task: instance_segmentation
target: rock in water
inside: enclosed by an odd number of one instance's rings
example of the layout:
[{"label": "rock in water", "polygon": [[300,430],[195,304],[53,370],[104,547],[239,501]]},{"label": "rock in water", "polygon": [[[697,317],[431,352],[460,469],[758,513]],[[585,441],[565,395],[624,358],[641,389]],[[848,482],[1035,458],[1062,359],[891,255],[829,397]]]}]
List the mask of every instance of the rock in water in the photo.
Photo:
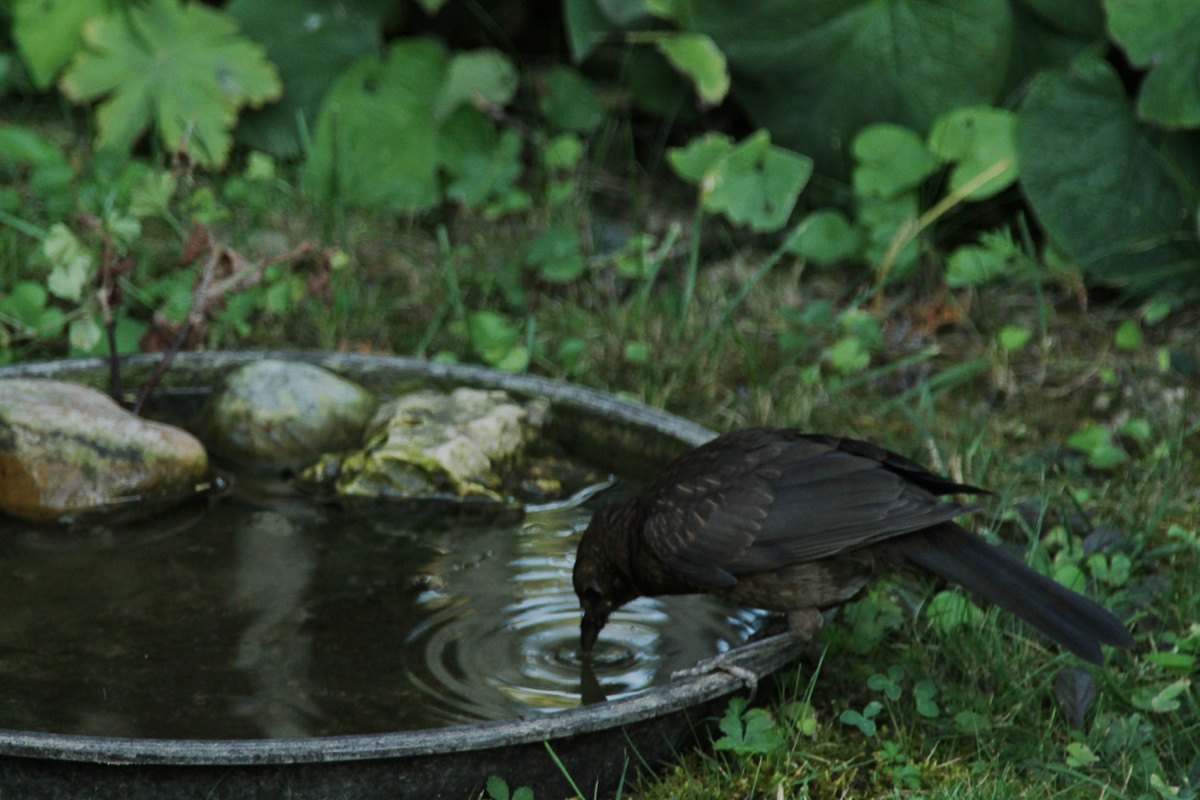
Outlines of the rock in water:
[{"label": "rock in water", "polygon": [[378,406],[376,399],[368,390],[329,371],[309,364],[278,360],[264,360],[247,364],[230,373],[205,410],[201,427],[203,436],[214,452],[241,463],[271,467],[299,467],[330,451],[344,450],[361,442],[363,430]]},{"label": "rock in water", "polygon": [[540,398],[521,404],[504,392],[460,388],[448,394],[430,391],[418,392],[392,400],[381,407],[368,428],[365,447],[361,451],[326,458],[305,472],[302,479],[311,485],[328,486],[331,482],[337,494],[362,497],[404,498],[434,495],[502,500],[507,475],[522,458],[527,445],[536,438],[548,415],[548,403]]},{"label": "rock in water", "polygon": [[83,385],[43,379],[0,379],[0,511],[34,522],[69,521],[85,514],[116,510],[127,512],[136,500],[155,510],[193,495],[196,485],[205,479],[208,469],[207,453],[201,443],[185,430],[144,420],[125,410],[105,394]]}]

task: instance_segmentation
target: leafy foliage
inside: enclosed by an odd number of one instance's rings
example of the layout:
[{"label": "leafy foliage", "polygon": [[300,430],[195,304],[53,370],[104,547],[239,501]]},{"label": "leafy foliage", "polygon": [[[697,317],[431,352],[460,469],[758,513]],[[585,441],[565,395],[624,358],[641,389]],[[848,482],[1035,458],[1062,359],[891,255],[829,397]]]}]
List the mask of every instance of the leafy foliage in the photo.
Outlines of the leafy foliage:
[{"label": "leafy foliage", "polygon": [[286,4],[267,0],[232,0],[223,10],[237,21],[243,33],[264,47],[267,56],[278,70],[284,91],[278,101],[244,115],[234,133],[239,143],[280,156],[295,156],[301,153],[305,129],[315,121],[326,92],[342,71],[358,58],[381,47],[383,40],[381,23],[391,4],[377,0],[355,0],[334,5],[324,0],[290,0]]},{"label": "leafy foliage", "polygon": [[[1017,153],[1021,168],[1022,188],[1038,218],[1055,242],[1077,260],[1088,275],[1110,285],[1123,285],[1138,293],[1167,285],[1181,286],[1200,266],[1200,249],[1193,224],[1199,174],[1183,140],[1138,122],[1116,71],[1104,62],[1090,56],[1074,64],[1070,70],[1047,72],[1036,80],[1021,111],[1017,129]],[[1080,140],[1080,131],[1087,131],[1086,146]]]},{"label": "leafy foliage", "polygon": [[170,151],[185,150],[200,163],[220,167],[226,163],[233,141],[230,133],[242,105],[257,106],[279,97],[282,89],[274,67],[266,60],[263,48],[238,35],[235,23],[227,16],[198,3],[182,4],[177,0],[153,0],[87,21],[82,35],[89,48],[79,54],[60,82],[65,93],[78,103],[105,97],[97,112],[101,146],[127,151],[152,124]]},{"label": "leafy foliage", "polygon": [[112,5],[110,0],[17,0],[14,4],[15,21],[13,35],[35,85],[44,89],[49,87],[62,69],[82,46],[82,27],[87,21],[108,11]]}]

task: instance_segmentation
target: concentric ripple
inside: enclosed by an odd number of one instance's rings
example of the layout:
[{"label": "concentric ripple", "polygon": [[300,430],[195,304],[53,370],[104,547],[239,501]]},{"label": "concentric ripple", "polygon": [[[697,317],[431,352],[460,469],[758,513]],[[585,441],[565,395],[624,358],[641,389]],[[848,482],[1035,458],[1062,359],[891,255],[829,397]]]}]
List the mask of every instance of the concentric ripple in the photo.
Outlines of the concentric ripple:
[{"label": "concentric ripple", "polygon": [[603,697],[616,698],[642,691],[673,671],[744,640],[755,617],[750,612],[732,613],[727,606],[703,597],[639,599],[615,613],[602,634],[586,673],[578,653],[580,612],[570,579],[575,546],[590,517],[590,510],[577,504],[530,511],[515,537],[511,530],[490,531],[454,548],[454,561],[432,566],[442,577],[440,589],[421,598],[430,615],[413,630],[408,640],[413,658],[424,656],[420,662],[409,661],[408,678],[447,714],[447,721],[502,717],[574,707],[585,699],[594,699],[596,683]]}]

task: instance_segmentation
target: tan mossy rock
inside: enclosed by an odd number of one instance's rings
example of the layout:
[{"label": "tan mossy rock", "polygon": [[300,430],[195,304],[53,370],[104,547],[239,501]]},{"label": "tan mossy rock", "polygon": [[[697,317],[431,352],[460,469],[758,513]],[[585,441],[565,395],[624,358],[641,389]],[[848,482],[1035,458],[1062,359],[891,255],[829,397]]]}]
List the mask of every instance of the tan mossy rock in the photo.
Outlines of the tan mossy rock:
[{"label": "tan mossy rock", "polygon": [[507,475],[522,458],[526,447],[536,439],[548,415],[549,404],[542,398],[520,403],[504,392],[461,388],[447,394],[425,390],[392,400],[381,407],[369,426],[364,449],[347,454],[327,457],[302,474],[302,483],[331,489],[341,495],[365,497],[404,498],[435,495],[502,500]]},{"label": "tan mossy rock", "polygon": [[87,386],[45,379],[1,379],[0,384],[0,511],[34,522],[70,521],[81,516],[111,511],[130,512],[130,506],[143,502],[155,510],[194,495],[195,487],[207,477],[208,461],[205,449],[198,439],[180,428],[144,420],[122,408],[108,396]]},{"label": "tan mossy rock", "polygon": [[368,390],[327,370],[306,363],[267,359],[246,364],[229,373],[203,412],[200,428],[201,435],[214,453],[244,464],[265,467],[300,467],[331,451],[342,451],[361,442],[364,429],[378,406],[378,402]]}]

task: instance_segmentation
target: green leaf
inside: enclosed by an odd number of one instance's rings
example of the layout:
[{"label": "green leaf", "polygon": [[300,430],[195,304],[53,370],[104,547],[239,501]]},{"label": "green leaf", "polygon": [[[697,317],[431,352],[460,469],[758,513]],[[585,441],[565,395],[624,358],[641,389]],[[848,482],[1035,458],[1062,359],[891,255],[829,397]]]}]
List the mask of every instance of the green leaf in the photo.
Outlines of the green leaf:
[{"label": "green leaf", "polygon": [[481,49],[457,54],[451,59],[445,80],[433,104],[432,113],[434,121],[440,126],[461,104],[468,103],[482,111],[504,108],[512,99],[516,90],[518,80],[516,70],[511,61],[496,49]]},{"label": "green leaf", "polygon": [[1164,301],[1156,301],[1149,304],[1143,313],[1142,319],[1148,325],[1154,326],[1163,320],[1171,313],[1172,309],[1171,304]]},{"label": "green leaf", "polygon": [[448,65],[446,50],[438,43],[428,39],[397,40],[383,60],[373,55],[363,57],[346,70],[329,91],[318,118],[312,151],[305,166],[304,183],[307,189],[319,198],[337,198],[353,205],[411,212],[429,208],[440,200],[437,175],[440,153],[438,130],[432,118],[432,103],[443,83]]},{"label": "green leaf", "polygon": [[1028,328],[1012,325],[1008,325],[1001,329],[997,336],[998,341],[1002,350],[1009,353],[1019,352],[1028,344],[1032,337],[1032,333]]},{"label": "green leaf", "polygon": [[581,241],[578,233],[563,227],[553,227],[540,236],[534,241],[526,255],[526,262],[537,269],[542,279],[557,283],[565,283],[575,280],[583,274],[586,264],[581,252]]},{"label": "green leaf", "polygon": [[486,311],[473,313],[468,316],[468,332],[473,347],[488,364],[503,371],[514,372],[521,372],[528,366],[530,355],[527,348],[519,344],[522,338],[520,330],[514,326],[501,314]]},{"label": "green leaf", "polygon": [[953,288],[969,286],[982,286],[1010,272],[1013,264],[1011,254],[1002,250],[986,246],[974,245],[966,245],[955,250],[950,256],[947,262],[946,284]]},{"label": "green leaf", "polygon": [[127,152],[152,123],[168,148],[173,151],[183,148],[202,165],[222,167],[232,146],[230,131],[242,105],[257,106],[280,97],[281,84],[262,47],[237,34],[236,24],[225,14],[198,3],[182,4],[176,0],[153,0],[92,20],[82,29],[89,51],[80,54],[60,82],[65,93],[77,103],[107,97],[97,110],[101,146]]},{"label": "green leaf", "polygon": [[938,169],[938,163],[919,136],[914,131],[899,125],[881,123],[866,128],[855,137],[852,148],[856,163],[853,174],[855,193],[888,199],[892,199],[918,186]]},{"label": "green leaf", "polygon": [[584,147],[579,137],[571,133],[564,133],[553,138],[546,145],[542,153],[543,162],[547,169],[554,171],[570,171],[575,169],[579,164],[584,154]]},{"label": "green leaf", "polygon": [[390,8],[390,3],[366,0],[332,3],[327,0],[232,0],[223,10],[237,21],[243,33],[263,46],[269,59],[278,69],[284,92],[278,102],[243,115],[234,133],[239,143],[282,157],[299,156],[306,131],[300,130],[315,123],[323,97],[340,74],[359,57],[377,51],[382,43],[382,23]]},{"label": "green leaf", "polygon": [[650,346],[643,342],[628,342],[624,348],[624,358],[631,363],[640,364],[648,363],[651,357],[652,353]]},{"label": "green leaf", "polygon": [[542,72],[537,83],[538,109],[549,124],[560,130],[586,134],[593,132],[598,128],[603,118],[603,106],[593,85],[576,70],[561,64]]},{"label": "green leaf", "polygon": [[710,35],[728,58],[731,71],[739,77],[738,98],[757,125],[769,129],[777,143],[813,157],[824,173],[845,174],[845,146],[866,124],[892,122],[924,134],[936,118],[950,109],[993,103],[1001,94],[1012,49],[1012,11],[1009,0],[830,0],[799,2],[794,0],[693,0],[689,5],[691,30]]},{"label": "green leaf", "polygon": [[1184,677],[1162,687],[1153,686],[1140,688],[1134,691],[1131,698],[1133,705],[1138,708],[1156,713],[1168,713],[1176,711],[1180,708],[1181,703],[1178,697],[1188,690],[1191,684],[1191,678]]},{"label": "green leaf", "polygon": [[918,714],[928,718],[935,718],[940,714],[940,710],[934,698],[937,692],[936,686],[930,680],[922,680],[915,685],[913,691],[916,701]]},{"label": "green leaf", "polygon": [[604,39],[612,27],[607,21],[596,0],[563,0],[563,20],[572,61],[577,64],[584,61]]},{"label": "green leaf", "polygon": [[61,147],[31,128],[15,125],[5,124],[0,127],[0,165],[8,167],[33,167],[60,166],[69,167],[69,163]]},{"label": "green leaf", "polygon": [[1081,37],[1102,37],[1105,32],[1105,14],[1099,0],[1020,0],[1021,4],[1030,8],[1042,19],[1052,24],[1056,29]]},{"label": "green leaf", "polygon": [[1114,343],[1118,349],[1129,351],[1138,349],[1142,346],[1144,339],[1140,325],[1136,319],[1131,318],[1124,321],[1119,327],[1114,336]]},{"label": "green leaf", "polygon": [[1118,445],[1114,443],[1112,433],[1106,428],[1096,425],[1091,425],[1070,436],[1067,441],[1067,446],[1087,454],[1089,466],[1095,469],[1106,469],[1123,463],[1128,460],[1128,454]]},{"label": "green leaf", "polygon": [[86,314],[72,321],[68,328],[68,339],[72,350],[78,353],[84,353],[92,351],[100,344],[103,334],[103,330],[101,326],[91,314]]},{"label": "green leaf", "polygon": [[659,50],[675,68],[692,82],[703,105],[707,107],[718,105],[725,99],[730,87],[730,76],[725,56],[708,35],[681,33],[656,38],[655,43]]},{"label": "green leaf", "polygon": [[1067,446],[1085,453],[1090,453],[1096,449],[1112,443],[1112,434],[1107,428],[1097,425],[1089,425],[1068,438]]},{"label": "green leaf", "polygon": [[725,735],[713,745],[717,750],[730,750],[743,754],[772,752],[782,745],[782,737],[771,715],[763,709],[745,710],[746,702],[744,698],[734,698],[730,703],[723,718],[718,722],[718,727]]},{"label": "green leaf", "polygon": [[828,356],[829,362],[840,372],[845,375],[851,375],[861,372],[870,365],[870,354],[859,337],[852,335],[841,339],[830,348]]},{"label": "green leaf", "polygon": [[94,273],[94,259],[92,253],[84,247],[64,223],[56,223],[42,244],[42,252],[52,267],[47,280],[47,287],[52,294],[66,300],[77,302],[81,299],[83,287],[89,283]]},{"label": "green leaf", "polygon": [[[889,252],[894,238],[901,230],[912,225],[918,217],[920,207],[916,190],[888,199],[872,196],[859,196],[857,221],[866,231],[867,240],[865,254],[869,263],[878,267]],[[903,280],[916,265],[920,250],[917,237],[912,237],[900,251],[888,277],[888,282]]]},{"label": "green leaf", "polygon": [[984,617],[984,612],[967,598],[962,592],[945,590],[937,593],[927,607],[926,614],[932,625],[943,633],[952,633],[960,628],[978,625]]},{"label": "green leaf", "polygon": [[1089,766],[1100,760],[1087,745],[1081,742],[1072,742],[1067,745],[1067,752],[1066,763],[1068,766],[1076,769]]},{"label": "green leaf", "polygon": [[501,777],[493,775],[489,777],[486,783],[486,790],[491,800],[509,800],[510,796],[509,789],[506,783]]},{"label": "green leaf", "polygon": [[1090,280],[1142,293],[1193,285],[1200,254],[1193,225],[1195,212],[1190,199],[1196,177],[1172,149],[1184,144],[1136,122],[1126,96],[1126,90],[1112,67],[1095,57],[1077,61],[1069,71],[1047,71],[1033,82],[1017,121],[1017,148],[1022,188],[1037,217],[1056,244],[1075,260]]},{"label": "green leaf", "polygon": [[985,728],[990,726],[990,719],[984,715],[973,711],[960,711],[955,715],[954,720],[956,726],[963,732],[976,735]]},{"label": "green leaf", "polygon": [[903,669],[895,667],[889,670],[889,675],[877,674],[871,676],[868,680],[867,684],[870,689],[883,692],[890,700],[895,701],[901,697],[902,691],[899,681],[903,678]]},{"label": "green leaf", "polygon": [[108,12],[112,5],[111,0],[16,0],[12,12],[14,16],[12,34],[35,86],[44,90],[50,86],[59,72],[82,47],[82,28],[87,21]]},{"label": "green leaf", "polygon": [[49,295],[46,289],[38,282],[25,280],[17,282],[0,300],[0,318],[6,317],[17,325],[30,331],[35,331],[42,325]]},{"label": "green leaf", "polygon": [[[497,139],[489,123],[473,109],[461,109],[461,113],[456,115],[443,129],[440,140],[447,173],[453,178],[446,190],[446,196],[469,207],[480,207],[493,198],[512,192],[523,171],[521,156],[523,144],[520,134],[513,130],[507,130]],[[468,116],[486,129],[485,143],[479,150],[471,149],[462,141],[454,142],[454,120],[465,120]]]},{"label": "green leaf", "polygon": [[1149,422],[1144,419],[1135,418],[1129,420],[1120,426],[1120,430],[1121,434],[1141,443],[1148,443],[1152,437],[1153,433]]},{"label": "green leaf", "polygon": [[171,201],[176,189],[177,181],[174,175],[165,171],[148,173],[136,182],[131,193],[129,211],[134,217],[142,218],[156,215],[165,216],[169,214]]},{"label": "green leaf", "polygon": [[1138,113],[1141,118],[1171,128],[1192,128],[1200,126],[1200,48],[1200,0],[1103,0],[1112,36],[1123,49],[1134,66],[1149,71],[1142,81],[1138,93]]},{"label": "green leaf", "polygon": [[830,265],[851,259],[858,254],[864,243],[863,233],[854,227],[843,213],[835,209],[820,209],[808,215],[793,231],[786,244],[788,251],[820,265]]},{"label": "green leaf", "polygon": [[683,148],[671,148],[668,152],[668,162],[677,175],[690,183],[698,185],[704,180],[705,175],[733,150],[733,140],[725,134],[711,132],[692,140]]},{"label": "green leaf", "polygon": [[1085,572],[1077,565],[1073,563],[1067,563],[1055,567],[1052,572],[1052,577],[1055,581],[1073,591],[1081,593],[1085,591],[1087,580]]},{"label": "green leaf", "polygon": [[710,213],[720,213],[736,224],[747,225],[756,232],[771,232],[779,230],[787,223],[799,195],[812,173],[812,160],[806,157],[771,145],[769,134],[761,130],[733,148],[708,171],[701,182],[701,203]]},{"label": "green leaf", "polygon": [[[954,193],[971,184],[976,187],[964,196],[970,200],[982,200],[993,196],[1014,183],[1018,175],[1015,147],[1016,116],[1013,112],[988,107],[959,108],[939,118],[935,123],[929,136],[929,149],[938,159],[955,164],[950,174],[949,188]],[[980,185],[978,181],[985,173],[993,175]]]}]

